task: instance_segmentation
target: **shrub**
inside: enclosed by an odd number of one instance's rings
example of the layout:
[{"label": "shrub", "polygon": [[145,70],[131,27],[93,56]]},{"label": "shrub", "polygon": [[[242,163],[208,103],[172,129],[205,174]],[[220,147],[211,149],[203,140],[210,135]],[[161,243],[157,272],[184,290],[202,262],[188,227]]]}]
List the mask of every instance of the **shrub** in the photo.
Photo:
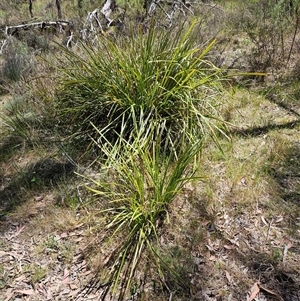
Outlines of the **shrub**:
[{"label": "shrub", "polygon": [[[248,62],[252,70],[263,72],[269,71],[278,72],[278,68],[286,67],[290,59],[291,54],[295,47],[295,39],[299,24],[299,19],[297,16],[297,0],[293,1],[281,1],[259,0],[252,0],[242,4],[235,10],[234,14],[231,18],[231,23],[235,29],[238,29],[247,34],[248,38],[251,43],[251,48],[248,52]],[[264,76],[259,78],[263,80]]]},{"label": "shrub", "polygon": [[27,46],[25,44],[17,42],[11,40],[9,42],[9,46],[5,48],[4,57],[4,62],[0,71],[1,76],[3,77],[4,81],[9,82],[17,82],[22,78],[28,75],[34,68],[34,61],[33,56],[29,54]]}]

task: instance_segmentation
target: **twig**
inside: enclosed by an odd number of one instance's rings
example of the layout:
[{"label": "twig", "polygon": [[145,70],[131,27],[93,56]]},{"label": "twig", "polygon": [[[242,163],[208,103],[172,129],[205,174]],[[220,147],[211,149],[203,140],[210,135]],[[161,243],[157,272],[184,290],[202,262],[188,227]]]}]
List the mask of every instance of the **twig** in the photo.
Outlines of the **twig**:
[{"label": "twig", "polygon": [[71,43],[74,36],[73,32],[71,30],[71,32],[70,36],[69,36],[66,44],[67,48],[71,47]]}]

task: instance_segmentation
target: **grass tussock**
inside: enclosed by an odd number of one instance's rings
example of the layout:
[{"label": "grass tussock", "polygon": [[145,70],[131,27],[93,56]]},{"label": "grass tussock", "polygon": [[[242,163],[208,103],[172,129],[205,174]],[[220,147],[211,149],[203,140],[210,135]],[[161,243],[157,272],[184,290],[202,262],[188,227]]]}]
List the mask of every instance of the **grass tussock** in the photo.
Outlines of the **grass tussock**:
[{"label": "grass tussock", "polygon": [[[45,291],[48,295],[31,296],[38,299],[61,298],[80,301],[96,297],[103,300],[249,300],[251,287],[260,280],[260,292],[255,299],[266,300],[268,290],[274,297],[296,300],[299,296],[299,97],[297,55],[298,17],[280,0],[275,6],[270,1],[260,0],[242,5],[237,1],[219,1],[217,5],[198,3],[184,8],[196,12],[202,10],[197,23],[188,21],[178,28],[179,18],[166,29],[160,19],[166,19],[166,11],[157,5],[156,23],[149,25],[148,20],[130,31],[127,19],[134,23],[136,19],[124,11],[124,28],[93,36],[95,41],[82,43],[79,40],[80,23],[76,18],[84,18],[92,3],[63,3],[63,16],[76,12],[72,48],[54,47],[52,39],[59,43],[62,36],[38,30],[30,32],[30,29],[16,37],[3,49],[0,71],[1,92],[0,120],[0,210],[1,230],[4,234],[0,242],[2,255],[6,257],[0,265],[0,293],[4,298],[18,298],[30,282],[44,290],[32,290],[32,293],[41,294]],[[241,70],[265,71],[275,75],[270,81],[268,76],[259,81],[255,74],[245,83],[241,77],[225,82],[231,93],[224,94],[223,71],[211,62],[228,69],[239,66]],[[44,1],[34,2],[34,16],[42,15],[45,10],[49,18],[56,17],[55,3],[45,7]],[[284,63],[286,74],[293,63],[293,76],[279,76],[279,68]],[[207,36],[220,35],[215,48],[215,40],[203,41]],[[230,9],[236,22],[225,22]],[[5,8],[12,8],[12,4],[0,4],[0,16]],[[20,12],[28,3],[18,4]],[[72,177],[75,170],[84,176]],[[5,18],[10,18],[8,9],[5,9]],[[232,69],[227,74],[236,74]],[[271,87],[272,81],[279,81]],[[211,143],[211,136],[217,144]],[[224,28],[225,23],[232,27]]]},{"label": "grass tussock", "polygon": [[63,129],[69,130],[72,136],[83,142],[90,136],[96,137],[92,124],[101,130],[105,128],[105,137],[112,141],[117,139],[120,134],[128,140],[135,139],[132,134],[136,122],[144,124],[146,119],[149,124],[160,122],[166,123],[170,139],[176,140],[180,135],[188,135],[198,137],[203,137],[209,135],[216,137],[216,133],[221,131],[224,135],[224,125],[220,118],[218,108],[221,104],[217,97],[222,94],[220,82],[222,78],[221,70],[204,58],[213,47],[214,41],[204,46],[199,46],[193,38],[193,32],[196,27],[195,21],[190,27],[163,31],[158,30],[153,22],[147,33],[133,31],[129,37],[124,37],[117,41],[113,41],[107,38],[102,38],[94,49],[81,43],[76,53],[66,49],[60,63],[62,67],[60,81],[60,89],[57,95],[57,110]]},{"label": "grass tussock", "polygon": [[[190,182],[194,177],[195,171],[190,165],[203,146],[201,140],[187,145],[179,151],[170,154],[169,147],[162,148],[164,128],[159,133],[151,131],[151,137],[156,139],[154,144],[151,138],[142,146],[137,139],[134,144],[129,144],[125,139],[121,139],[118,145],[109,143],[101,144],[101,151],[108,157],[103,168],[107,168],[107,176],[100,180],[93,180],[93,185],[87,188],[94,194],[93,202],[98,201],[104,203],[103,208],[100,213],[105,220],[106,240],[110,241],[113,248],[112,255],[106,261],[106,268],[108,272],[106,280],[96,279],[92,286],[101,286],[106,283],[102,296],[103,301],[109,290],[118,296],[118,300],[124,300],[124,296],[130,291],[132,282],[135,277],[141,261],[147,257],[151,258],[155,263],[156,268],[163,277],[162,266],[172,273],[172,269],[166,268],[167,264],[162,259],[157,250],[159,243],[159,230],[168,219],[168,208],[176,198],[186,183]],[[116,245],[112,242],[119,241]],[[179,276],[178,281],[183,281]]]}]

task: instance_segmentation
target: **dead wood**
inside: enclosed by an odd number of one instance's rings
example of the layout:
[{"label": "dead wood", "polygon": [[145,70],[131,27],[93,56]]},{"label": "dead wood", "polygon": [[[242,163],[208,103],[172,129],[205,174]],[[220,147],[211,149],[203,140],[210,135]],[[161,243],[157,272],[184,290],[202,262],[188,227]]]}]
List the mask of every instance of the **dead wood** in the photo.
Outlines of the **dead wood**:
[{"label": "dead wood", "polygon": [[10,36],[15,34],[19,31],[17,30],[29,30],[29,29],[38,27],[42,29],[49,28],[47,27],[52,27],[59,28],[59,31],[62,31],[64,27],[69,27],[70,23],[69,21],[64,20],[62,21],[46,21],[23,24],[10,26],[6,26],[5,29],[5,34],[6,36]]}]

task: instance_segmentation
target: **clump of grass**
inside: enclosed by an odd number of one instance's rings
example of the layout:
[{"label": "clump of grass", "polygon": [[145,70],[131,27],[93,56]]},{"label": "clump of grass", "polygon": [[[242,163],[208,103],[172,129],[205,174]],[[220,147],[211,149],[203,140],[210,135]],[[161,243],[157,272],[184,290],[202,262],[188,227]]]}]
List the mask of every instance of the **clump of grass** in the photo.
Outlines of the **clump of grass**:
[{"label": "clump of grass", "polygon": [[15,40],[9,40],[9,47],[5,50],[4,55],[4,62],[1,67],[0,72],[1,77],[3,78],[5,82],[11,83],[13,82],[17,82],[34,70],[35,62],[33,56],[29,53],[27,45],[23,44],[24,43],[13,41]]},{"label": "clump of grass", "polygon": [[[177,145],[183,146],[174,151],[170,152],[171,148],[166,145],[162,148],[162,141],[166,141],[163,136],[165,128],[152,127],[149,134],[144,136],[146,140],[138,139],[131,144],[121,137],[118,144],[112,144],[103,136],[106,143],[98,145],[107,158],[104,165],[108,171],[106,177],[100,180],[93,180],[93,185],[87,188],[94,193],[93,201],[98,200],[104,204],[100,212],[105,220],[106,241],[113,250],[104,267],[108,272],[104,280],[96,277],[90,288],[105,286],[101,297],[103,301],[109,292],[116,295],[118,300],[124,300],[125,295],[130,291],[132,282],[141,263],[147,257],[152,259],[156,266],[158,272],[163,277],[162,267],[166,267],[167,265],[157,251],[158,245],[159,230],[168,218],[168,209],[185,184],[193,179],[195,171],[190,165],[202,146],[202,140],[191,142],[187,144],[183,140],[177,141]],[[155,136],[155,143],[152,141]],[[101,284],[101,279],[105,284]]]},{"label": "clump of grass", "polygon": [[175,140],[186,133],[192,134],[197,137],[211,134],[216,137],[216,132],[223,131],[223,125],[218,110],[220,103],[215,96],[220,96],[221,92],[220,80],[222,77],[221,70],[204,58],[213,46],[214,41],[205,46],[198,46],[192,35],[196,25],[195,22],[186,30],[184,25],[177,29],[161,31],[157,29],[154,22],[146,34],[140,31],[134,32],[128,37],[120,37],[117,42],[103,37],[99,42],[98,46],[93,48],[81,43],[76,53],[69,50],[64,50],[65,56],[60,61],[62,66],[60,82],[61,88],[57,94],[57,115],[62,129],[67,129],[73,138],[77,138],[82,146],[84,141],[90,142],[89,136],[95,133],[91,123],[101,130],[105,128],[105,137],[112,141],[116,140],[120,133],[129,140],[136,137],[131,136],[135,121],[144,123],[142,119],[166,121],[169,138]]}]

